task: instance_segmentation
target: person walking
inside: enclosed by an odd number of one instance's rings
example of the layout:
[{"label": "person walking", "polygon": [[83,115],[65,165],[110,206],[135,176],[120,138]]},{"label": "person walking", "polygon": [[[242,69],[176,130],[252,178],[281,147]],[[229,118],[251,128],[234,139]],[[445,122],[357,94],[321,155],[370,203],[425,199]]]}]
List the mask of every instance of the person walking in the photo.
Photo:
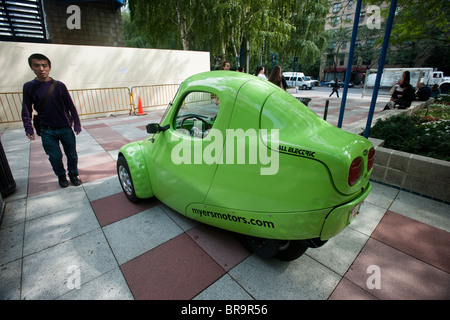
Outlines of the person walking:
[{"label": "person walking", "polygon": [[[28,59],[28,63],[36,78],[25,83],[23,87],[22,119],[26,135],[31,140],[35,140],[35,134],[33,129],[32,120],[33,108],[38,112],[37,116],[40,124],[40,129],[35,123],[36,134],[41,136],[42,144],[54,172],[57,176],[60,187],[65,188],[68,186],[65,169],[62,160],[62,154],[59,143],[61,143],[67,159],[67,167],[69,178],[73,185],[78,186],[82,184],[78,176],[78,157],[76,149],[76,139],[73,131],[78,135],[81,131],[81,123],[75,106],[64,83],[57,81],[50,77],[51,65],[51,61],[44,55],[37,53],[31,55]],[[72,121],[73,123],[74,131],[72,129]]]},{"label": "person walking", "polygon": [[337,77],[335,80],[334,86],[333,84],[331,95],[330,93],[329,97],[331,97],[332,96],[335,91],[337,96],[339,99],[339,94],[338,89],[339,91],[339,85]]}]

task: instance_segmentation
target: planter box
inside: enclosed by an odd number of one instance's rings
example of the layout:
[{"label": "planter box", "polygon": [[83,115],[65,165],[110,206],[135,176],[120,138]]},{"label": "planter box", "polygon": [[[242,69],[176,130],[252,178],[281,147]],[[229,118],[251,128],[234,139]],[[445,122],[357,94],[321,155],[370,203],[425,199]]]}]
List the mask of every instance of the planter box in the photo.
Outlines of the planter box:
[{"label": "planter box", "polygon": [[377,145],[376,149],[375,160],[371,179],[374,181],[398,187],[403,190],[409,191],[438,200],[448,203],[450,203],[450,162],[408,153],[385,148]]}]

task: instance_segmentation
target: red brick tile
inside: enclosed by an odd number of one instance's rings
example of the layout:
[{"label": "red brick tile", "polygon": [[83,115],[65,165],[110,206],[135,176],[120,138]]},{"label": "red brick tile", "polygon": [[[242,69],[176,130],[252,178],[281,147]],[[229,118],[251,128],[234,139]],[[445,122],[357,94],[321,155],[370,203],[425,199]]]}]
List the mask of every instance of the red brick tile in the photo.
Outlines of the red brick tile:
[{"label": "red brick tile", "polygon": [[446,231],[436,228],[388,210],[372,235],[373,238],[425,262],[450,273],[450,233]]},{"label": "red brick tile", "polygon": [[329,298],[329,300],[376,300],[376,298],[368,292],[364,290],[347,279],[343,278],[333,292]]},{"label": "red brick tile", "polygon": [[[432,300],[450,300],[450,274],[443,271],[374,239],[369,239],[365,246],[344,277],[356,285],[365,290],[379,299],[386,300],[398,299],[403,300],[411,299]],[[369,266],[377,266],[379,269],[379,277],[380,289],[373,288],[373,289],[368,288],[367,282],[374,283],[370,280],[376,275],[373,271],[369,270]]]},{"label": "red brick tile", "polygon": [[213,283],[226,272],[204,252],[187,234],[182,234],[165,243],[122,265],[121,269],[135,299],[140,300],[168,300],[191,299]]},{"label": "red brick tile", "polygon": [[141,212],[154,206],[159,204],[160,202],[154,198],[143,200],[138,203],[133,203],[129,201],[123,193],[119,193],[107,197],[92,201],[91,205],[96,216],[99,222],[102,227],[120,220],[131,216],[137,213]]},{"label": "red brick tile", "polygon": [[116,163],[115,161],[111,159],[111,161],[93,166],[87,167],[79,168],[79,175],[81,179],[83,182],[87,182],[96,180],[116,175],[117,174]]},{"label": "red brick tile", "polygon": [[225,270],[228,271],[245,259],[251,254],[237,239],[233,233],[206,225],[199,225],[199,226],[189,230],[186,233],[210,256]]}]

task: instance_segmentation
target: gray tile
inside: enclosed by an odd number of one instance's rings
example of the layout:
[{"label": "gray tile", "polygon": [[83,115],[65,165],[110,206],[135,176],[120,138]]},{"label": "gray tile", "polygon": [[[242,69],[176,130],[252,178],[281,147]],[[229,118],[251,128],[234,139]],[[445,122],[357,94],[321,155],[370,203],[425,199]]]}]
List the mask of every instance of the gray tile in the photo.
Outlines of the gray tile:
[{"label": "gray tile", "polygon": [[28,221],[50,214],[72,208],[84,205],[89,203],[85,192],[83,188],[67,188],[63,189],[59,189],[55,191],[28,198],[26,220]]},{"label": "gray tile", "polygon": [[386,209],[390,206],[399,192],[399,190],[376,182],[372,182],[372,189],[370,193],[366,199],[365,198],[365,203],[370,203]]},{"label": "gray tile", "polygon": [[210,286],[194,298],[193,300],[253,300],[253,298],[236,282],[227,274],[223,276]]},{"label": "gray tile", "polygon": [[389,209],[390,210],[421,222],[435,227],[450,232],[450,218],[449,214],[450,210],[450,205],[407,192],[401,191]]},{"label": "gray tile", "polygon": [[336,236],[332,238],[320,248],[309,248],[306,252],[307,255],[342,276],[343,277],[367,241],[369,237],[361,233],[350,228],[346,228]]},{"label": "gray tile", "polygon": [[0,265],[0,300],[20,300],[21,281],[22,259],[19,259],[4,265]]},{"label": "gray tile", "polygon": [[21,199],[17,200],[11,201],[5,203],[5,205],[2,219],[0,229],[2,229],[18,224],[23,224],[25,221],[26,207],[26,203],[27,203],[26,199]]},{"label": "gray tile", "polygon": [[76,288],[59,298],[61,300],[133,300],[134,298],[120,269],[118,267],[83,285],[78,288]]},{"label": "gray tile", "polygon": [[[256,299],[268,299],[272,300],[327,299],[339,282],[341,278],[338,274],[332,271],[310,257],[306,255],[302,255],[299,259],[291,262],[285,262],[274,259],[262,259],[255,255],[252,255],[234,268],[229,273],[250,295]],[[319,279],[319,281],[310,281],[313,279]]]},{"label": "gray tile", "polygon": [[119,263],[122,264],[181,234],[184,231],[168,217],[167,214],[158,207],[154,207],[137,214],[109,225],[103,228],[104,232]]},{"label": "gray tile", "polygon": [[360,212],[356,218],[352,222],[348,227],[368,236],[370,236],[373,232],[383,217],[386,212],[386,209],[374,204],[367,202],[365,202],[361,205]]},{"label": "gray tile", "polygon": [[17,224],[0,230],[0,265],[22,258],[23,243],[24,229],[24,224]]},{"label": "gray tile", "polygon": [[163,204],[161,204],[160,207],[181,229],[186,232],[187,231],[195,227],[200,223],[183,215],[175,211]]},{"label": "gray tile", "polygon": [[82,184],[90,201],[92,201],[122,192],[122,189],[119,180],[117,176],[113,176],[105,178],[89,182]]},{"label": "gray tile", "polygon": [[27,222],[25,227],[24,256],[47,248],[89,232],[100,227],[90,204],[67,209],[66,210],[51,214]]},{"label": "gray tile", "polygon": [[74,268],[81,271],[79,280],[81,285],[97,278],[107,272],[118,267],[117,263],[100,228],[96,230],[34,254],[23,258],[23,262],[22,299],[53,299],[57,298],[73,289],[74,279]]}]

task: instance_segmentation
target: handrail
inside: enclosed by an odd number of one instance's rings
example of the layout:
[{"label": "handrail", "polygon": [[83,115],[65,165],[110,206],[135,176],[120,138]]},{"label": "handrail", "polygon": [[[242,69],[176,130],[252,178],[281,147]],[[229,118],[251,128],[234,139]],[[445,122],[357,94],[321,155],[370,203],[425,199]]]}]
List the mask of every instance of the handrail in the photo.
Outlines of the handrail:
[{"label": "handrail", "polygon": [[[175,95],[180,84],[163,84],[161,85],[152,85],[134,86],[130,88],[126,87],[101,88],[85,89],[76,89],[68,90],[80,116],[83,115],[89,115],[118,112],[128,112],[135,115],[138,104],[137,100],[140,96],[143,108],[147,108],[168,105]],[[22,103],[22,92],[0,92],[0,123],[9,123],[22,121],[21,117]]]}]

